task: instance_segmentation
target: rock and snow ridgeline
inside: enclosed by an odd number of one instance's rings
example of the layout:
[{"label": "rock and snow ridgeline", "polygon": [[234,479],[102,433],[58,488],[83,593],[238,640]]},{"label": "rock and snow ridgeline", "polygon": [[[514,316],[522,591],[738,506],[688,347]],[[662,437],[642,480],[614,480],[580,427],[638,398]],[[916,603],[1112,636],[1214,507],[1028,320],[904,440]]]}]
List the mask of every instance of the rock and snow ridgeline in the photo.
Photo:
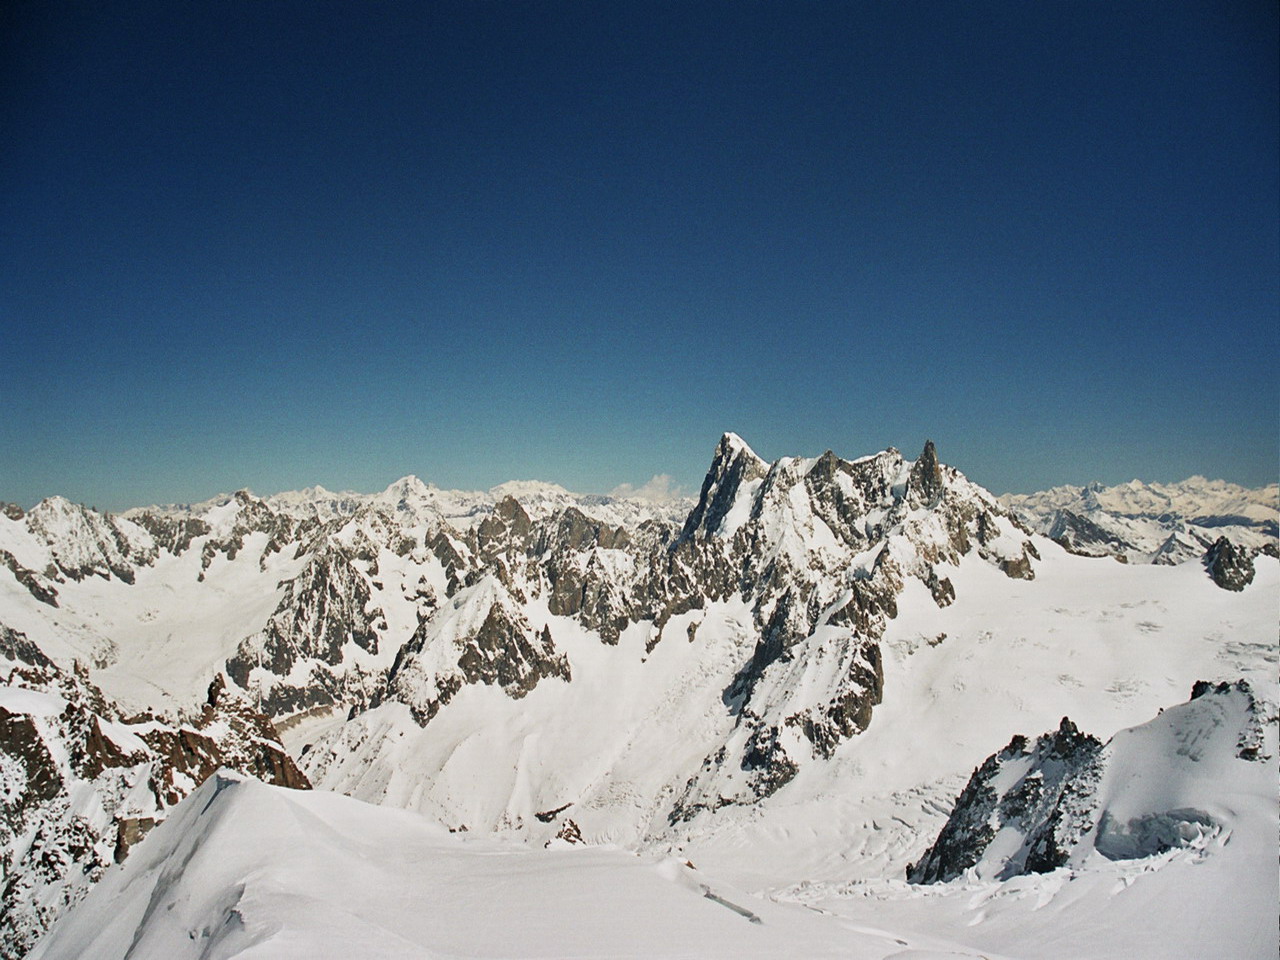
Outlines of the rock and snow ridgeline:
[{"label": "rock and snow ridgeline", "polygon": [[[512,831],[537,843],[570,833],[634,844],[709,836],[740,812],[749,813],[795,781],[838,783],[851,746],[896,689],[884,637],[907,601],[922,623],[998,583],[1033,585],[1045,548],[1204,567],[1198,577],[1237,594],[1249,588],[1269,534],[1243,506],[1227,525],[1105,513],[1097,494],[1076,514],[1063,496],[1016,504],[1020,514],[938,461],[931,442],[913,462],[892,449],[851,462],[828,454],[765,463],[735,434],[722,437],[696,502],[577,496],[549,484],[509,484],[483,495],[441,491],[409,476],[374,496],[313,490],[260,499],[245,491],[201,504],[104,515],[56,498],[0,518],[0,649],[19,706],[35,695],[63,698],[33,720],[9,720],[12,743],[0,744],[15,801],[3,839],[5,896],[12,900],[4,948],[15,958],[110,862],[221,764],[288,786],[314,784],[376,802],[418,809],[452,828]],[[1013,743],[979,770],[933,848],[911,869],[916,880],[941,880],[975,868],[1006,876],[1059,866],[1093,830],[1112,751],[1066,724],[1053,736]],[[94,756],[23,781],[36,738],[50,757]],[[72,796],[83,828],[49,842],[52,819],[65,816]],[[302,768],[294,767],[268,717],[278,721]],[[61,853],[32,860],[33,844],[53,842]]]},{"label": "rock and snow ridgeline", "polygon": [[0,916],[0,956],[19,959],[66,907],[78,901],[113,862],[122,862],[133,847],[184,798],[220,768],[232,768],[282,786],[306,789],[310,784],[285,751],[270,720],[227,691],[220,677],[214,680],[203,708],[186,723],[168,722],[147,715],[122,717],[81,670],[67,674],[42,655],[23,635],[0,626],[0,668],[5,678],[0,690]]},{"label": "rock and snow ridgeline", "polygon": [[935,843],[918,863],[908,868],[908,878],[917,883],[948,882],[971,870],[975,876],[1005,879],[1027,873],[1043,873],[1068,865],[1079,867],[1094,853],[1115,861],[1148,857],[1181,848],[1201,849],[1231,827],[1233,794],[1267,794],[1275,774],[1270,762],[1276,755],[1276,706],[1258,701],[1247,681],[1228,683],[1196,682],[1189,701],[1172,707],[1145,724],[1116,734],[1106,745],[1064,718],[1058,730],[1030,741],[1019,735],[975,770]]}]

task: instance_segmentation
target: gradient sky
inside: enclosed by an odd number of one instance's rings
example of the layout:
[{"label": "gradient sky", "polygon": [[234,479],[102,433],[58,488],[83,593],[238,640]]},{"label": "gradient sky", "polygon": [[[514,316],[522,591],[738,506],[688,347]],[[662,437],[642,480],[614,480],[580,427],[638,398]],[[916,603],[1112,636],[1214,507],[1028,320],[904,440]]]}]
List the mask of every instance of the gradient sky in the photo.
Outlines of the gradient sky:
[{"label": "gradient sky", "polygon": [[893,444],[913,456],[929,436],[943,459],[997,492],[1092,480],[1176,480],[1197,472],[1255,486],[1277,479],[1280,450],[1280,47],[1275,0],[1123,2],[596,3],[54,2],[5,4],[0,28],[0,498],[28,505],[54,492],[105,508],[200,499],[245,485],[262,494],[314,484],[372,491],[409,472],[446,487],[484,488],[511,478],[538,478],[593,492],[663,473],[695,493],[720,433],[736,430],[764,456],[869,453]]}]

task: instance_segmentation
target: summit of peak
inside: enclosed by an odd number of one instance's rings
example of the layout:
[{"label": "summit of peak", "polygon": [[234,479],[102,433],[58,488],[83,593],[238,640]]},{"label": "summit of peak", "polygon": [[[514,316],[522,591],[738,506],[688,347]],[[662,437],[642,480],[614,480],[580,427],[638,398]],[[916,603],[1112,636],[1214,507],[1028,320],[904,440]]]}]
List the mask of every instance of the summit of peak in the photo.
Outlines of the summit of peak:
[{"label": "summit of peak", "polygon": [[412,494],[425,495],[429,489],[428,485],[415,475],[409,474],[393,482],[386,488],[385,493],[402,497]]},{"label": "summit of peak", "polygon": [[28,512],[33,513],[38,511],[51,512],[65,512],[74,510],[78,508],[83,509],[82,505],[74,503],[65,497],[58,495],[51,495],[43,499]]},{"label": "summit of peak", "polygon": [[740,435],[727,430],[721,437],[718,446],[718,453],[725,453],[735,457],[744,453],[757,460],[762,460]]},{"label": "summit of peak", "polygon": [[719,440],[712,459],[711,472],[722,472],[734,465],[740,464],[746,467],[748,472],[764,474],[769,468],[769,462],[758,455],[737,433],[725,432]]}]

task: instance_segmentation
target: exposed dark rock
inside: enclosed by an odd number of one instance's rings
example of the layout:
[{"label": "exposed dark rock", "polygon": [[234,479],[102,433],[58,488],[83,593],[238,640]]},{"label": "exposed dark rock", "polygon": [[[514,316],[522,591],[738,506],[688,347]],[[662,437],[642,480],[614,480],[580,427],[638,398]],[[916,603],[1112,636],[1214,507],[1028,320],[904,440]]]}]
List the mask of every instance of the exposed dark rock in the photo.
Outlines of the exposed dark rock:
[{"label": "exposed dark rock", "polygon": [[0,706],[0,754],[18,760],[25,781],[21,789],[13,791],[14,799],[0,798],[0,817],[10,836],[21,828],[22,820],[21,813],[22,807],[52,799],[60,788],[61,778],[51,755],[31,716],[12,713]]},{"label": "exposed dark rock", "polygon": [[731,434],[725,434],[721,439],[701,489],[698,503],[687,519],[681,536],[687,538],[699,531],[711,532],[717,530],[734,501],[742,484],[765,477],[768,471],[768,466]]},{"label": "exposed dark rock", "polygon": [[35,572],[19,564],[15,557],[7,551],[0,549],[0,564],[8,568],[19,583],[27,589],[35,599],[52,607],[58,607],[57,591],[47,577],[43,577]]},{"label": "exposed dark rock", "polygon": [[117,836],[113,856],[114,862],[120,863],[125,860],[131,848],[141,841],[157,823],[154,817],[122,817],[117,820]]},{"label": "exposed dark rock", "polygon": [[571,844],[579,845],[585,842],[583,838],[579,827],[572,819],[566,818],[565,822],[557,833],[555,839],[561,840]]},{"label": "exposed dark rock", "polygon": [[1225,537],[1219,537],[1207,551],[1203,561],[1210,578],[1221,588],[1240,593],[1253,581],[1255,574],[1252,551],[1244,547],[1239,547]]},{"label": "exposed dark rock", "polygon": [[926,584],[937,606],[943,609],[955,601],[955,589],[949,578],[940,578],[934,568],[930,567],[929,574]]},{"label": "exposed dark rock", "polygon": [[53,664],[38,647],[21,632],[0,624],[0,655],[16,663],[22,663],[32,667],[51,668]]},{"label": "exposed dark rock", "polygon": [[778,727],[759,725],[754,728],[741,761],[741,768],[751,775],[751,794],[759,800],[768,797],[794,778],[800,768],[781,745]]},{"label": "exposed dark rock", "polygon": [[467,683],[482,683],[501,686],[509,696],[519,699],[528,694],[543,677],[558,677],[566,681],[571,679],[567,659],[555,653],[549,628],[545,626],[534,641],[527,634],[527,624],[494,605],[478,631],[470,639],[458,660],[458,665]]},{"label": "exposed dark rock", "polygon": [[551,823],[558,815],[566,810],[574,804],[567,803],[551,810],[535,813],[535,817],[539,822],[546,823]]},{"label": "exposed dark rock", "polygon": [[936,453],[935,446],[931,440],[927,440],[920,456],[913,465],[910,472],[907,487],[909,496],[917,502],[928,505],[935,505],[942,496],[945,490],[941,468]]},{"label": "exposed dark rock", "polygon": [[1032,580],[1036,577],[1029,557],[1025,553],[1017,558],[1005,559],[1000,562],[1000,568],[1009,578]]},{"label": "exposed dark rock", "polygon": [[[1066,717],[1056,732],[1042,736],[1029,746],[1024,736],[1015,736],[1004,749],[988,758],[973,774],[936,840],[919,862],[908,867],[907,878],[912,883],[945,882],[980,864],[996,834],[1006,829],[1022,836],[1020,846],[989,867],[1001,879],[1024,873],[1048,872],[1064,864],[1071,849],[1092,826],[1097,804],[1096,791],[1102,773],[1102,742],[1082,732]],[[1007,783],[1002,793],[996,792],[995,783]]]},{"label": "exposed dark rock", "polygon": [[197,538],[208,535],[211,531],[207,523],[198,517],[169,517],[144,512],[133,516],[134,522],[150,533],[155,540],[158,547],[174,555],[180,555],[190,548],[192,542]]}]

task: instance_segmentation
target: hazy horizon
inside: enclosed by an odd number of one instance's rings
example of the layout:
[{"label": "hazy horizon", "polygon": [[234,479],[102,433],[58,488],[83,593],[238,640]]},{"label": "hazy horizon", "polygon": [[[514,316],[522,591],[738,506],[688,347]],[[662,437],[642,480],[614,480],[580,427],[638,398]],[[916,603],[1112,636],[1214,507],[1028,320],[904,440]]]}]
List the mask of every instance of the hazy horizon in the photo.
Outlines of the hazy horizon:
[{"label": "hazy horizon", "polygon": [[[229,496],[240,490],[246,490],[262,499],[289,493],[299,493],[318,486],[333,494],[371,495],[385,490],[402,479],[415,477],[428,486],[448,492],[487,493],[506,485],[545,484],[561,488],[573,495],[619,497],[636,497],[658,501],[698,497],[704,473],[691,484],[681,484],[669,473],[655,473],[647,479],[633,483],[624,481],[606,490],[576,489],[554,480],[538,477],[509,477],[495,482],[463,486],[442,484],[430,476],[410,471],[360,488],[317,481],[276,488],[263,488],[248,484],[234,485],[198,495],[156,499],[98,503],[53,490],[25,501],[0,495],[0,501],[13,502],[27,510],[48,496],[62,496],[71,501],[115,513],[137,508],[194,504]],[[1174,484],[1198,478],[1211,482],[1221,481],[1250,489],[1261,489],[1278,482],[1274,479],[1260,484],[1245,484],[1223,477],[1200,473],[1169,479],[1131,477],[1114,480],[1095,478],[1084,480],[1066,480],[1030,490],[1014,490],[982,483],[961,465],[950,462],[943,451],[939,451],[940,461],[963,472],[967,477],[997,495],[1034,493],[1060,486],[1082,487],[1092,483],[1102,483],[1109,488],[1136,481],[1148,484]],[[808,451],[763,458],[772,463],[781,457],[816,457],[822,451]],[[852,460],[878,452],[873,450],[848,455],[834,450],[843,459]],[[900,450],[908,460],[918,454]],[[709,449],[707,463],[710,468],[713,449]]]}]

